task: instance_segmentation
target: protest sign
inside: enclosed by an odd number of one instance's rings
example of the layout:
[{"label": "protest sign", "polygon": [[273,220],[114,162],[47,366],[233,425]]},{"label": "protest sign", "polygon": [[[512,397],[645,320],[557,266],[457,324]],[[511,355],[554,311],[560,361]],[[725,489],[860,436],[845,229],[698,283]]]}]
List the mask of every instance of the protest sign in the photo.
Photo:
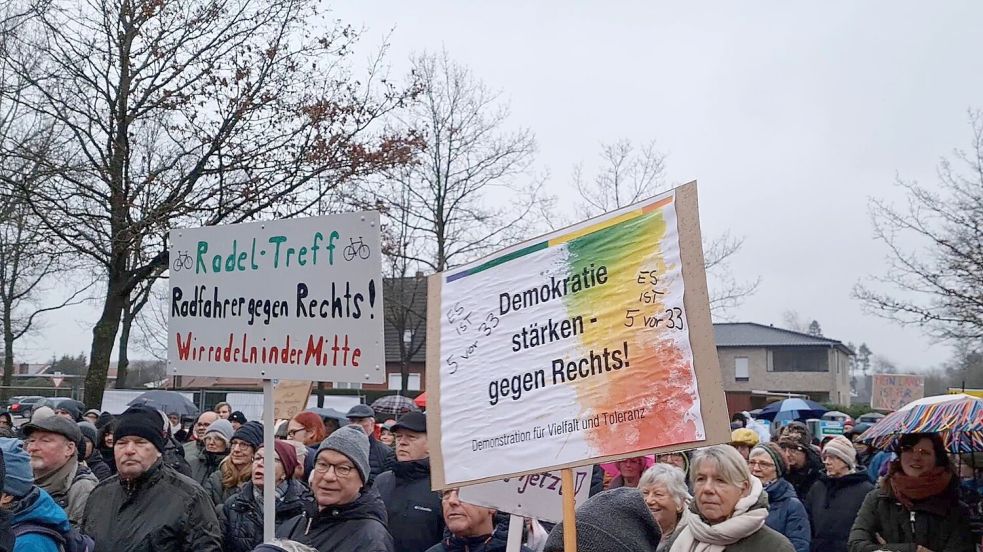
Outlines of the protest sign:
[{"label": "protest sign", "polygon": [[973,389],[953,388],[951,387],[947,389],[947,394],[965,394],[979,398],[983,398],[983,389]]},{"label": "protest sign", "polygon": [[367,383],[379,383],[385,380],[379,215],[375,211],[318,217],[188,229],[173,229],[170,234],[169,367],[172,374],[272,378]]},{"label": "protest sign", "polygon": [[306,380],[280,380],[275,382],[273,393],[274,411],[274,419],[289,420],[306,408],[309,402],[311,390],[313,382]]},{"label": "protest sign", "polygon": [[428,432],[431,437],[432,483],[438,488],[581,465],[657,451],[682,449],[729,441],[730,434],[707,297],[695,182],[659,196],[519,245],[428,279]]},{"label": "protest sign", "polygon": [[924,376],[910,375],[884,374],[876,374],[872,376],[871,397],[871,409],[875,410],[894,411],[913,401],[924,397]]},{"label": "protest sign", "polygon": [[[500,511],[554,523],[558,523],[563,520],[561,473],[557,471],[533,474],[462,487],[459,491],[460,500],[472,504],[496,509]],[[590,490],[592,470],[591,466],[573,468],[574,476],[575,499],[577,507],[588,499]]]}]

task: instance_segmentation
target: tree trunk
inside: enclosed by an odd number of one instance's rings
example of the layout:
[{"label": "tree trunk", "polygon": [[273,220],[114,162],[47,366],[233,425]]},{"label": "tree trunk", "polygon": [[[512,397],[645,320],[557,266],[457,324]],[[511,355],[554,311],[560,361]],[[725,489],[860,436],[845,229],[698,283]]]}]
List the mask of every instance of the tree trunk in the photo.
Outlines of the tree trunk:
[{"label": "tree trunk", "polygon": [[400,368],[401,380],[401,394],[406,395],[408,388],[408,382],[409,376],[408,363],[405,357],[405,352],[402,356]]},{"label": "tree trunk", "polygon": [[122,310],[122,321],[119,342],[119,348],[117,374],[117,378],[115,384],[115,389],[125,389],[128,372],[128,343],[130,332],[135,316],[131,308],[129,300],[126,300]]},{"label": "tree trunk", "polygon": [[93,329],[93,337],[90,354],[90,366],[85,381],[84,403],[91,408],[101,408],[103,395],[105,390],[112,351],[114,347],[116,335],[119,329],[123,307],[123,295],[118,289],[122,286],[118,280],[110,279],[106,294],[104,306],[101,315]]},{"label": "tree trunk", "polygon": [[317,402],[318,408],[324,408],[324,402],[325,390],[323,382],[318,381],[316,389],[317,398]]}]

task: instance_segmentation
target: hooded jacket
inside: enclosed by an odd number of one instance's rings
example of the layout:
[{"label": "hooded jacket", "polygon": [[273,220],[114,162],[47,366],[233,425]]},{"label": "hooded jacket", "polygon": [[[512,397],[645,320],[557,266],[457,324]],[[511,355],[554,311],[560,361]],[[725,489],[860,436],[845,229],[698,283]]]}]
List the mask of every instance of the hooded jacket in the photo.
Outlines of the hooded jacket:
[{"label": "hooded jacket", "polygon": [[421,460],[397,462],[393,469],[382,474],[377,478],[374,486],[385,504],[388,517],[388,526],[398,552],[424,552],[441,541],[445,530],[440,495],[431,489],[429,457]]},{"label": "hooded jacket", "polygon": [[[485,535],[477,537],[457,537],[447,531],[443,540],[425,552],[505,552],[507,543],[509,527],[507,520],[496,525],[491,535]],[[524,552],[532,552],[528,547],[521,545],[519,551]]]},{"label": "hooded jacket", "polygon": [[835,478],[824,476],[812,487],[804,503],[809,516],[812,533],[811,548],[812,552],[848,552],[847,544],[851,527],[866,496],[873,488],[864,471]]},{"label": "hooded jacket", "polygon": [[189,478],[178,473],[159,460],[143,474],[131,482],[121,480],[118,475],[101,482],[90,495],[83,520],[82,531],[96,541],[96,552],[222,552],[221,531],[214,507],[202,488]]},{"label": "hooded jacket", "polygon": [[[12,513],[11,530],[16,530],[18,526],[29,523],[43,526],[55,530],[65,536],[69,531],[70,525],[66,513],[45,491],[36,486],[25,496],[13,504]],[[49,536],[38,533],[26,533],[17,537],[13,548],[14,552],[60,552],[58,544]]]},{"label": "hooded jacket", "polygon": [[80,463],[73,457],[62,467],[41,477],[36,477],[36,484],[47,492],[55,502],[65,510],[72,525],[78,525],[81,521],[89,495],[99,482],[98,478],[94,475],[88,467]]},{"label": "hooded jacket", "polygon": [[[225,544],[225,552],[250,552],[263,541],[263,505],[255,495],[256,488],[251,481],[243,485],[240,491],[229,498],[224,504],[223,540]],[[314,510],[314,502],[310,491],[299,481],[291,479],[286,481],[287,485],[282,497],[278,496],[275,503],[276,519],[275,524],[278,529],[285,521]]]},{"label": "hooded jacket", "polygon": [[293,540],[313,547],[320,551],[343,552],[395,552],[392,538],[386,528],[386,507],[376,493],[364,490],[352,503],[340,506],[333,506],[311,512],[306,512],[285,522],[276,532],[276,537]]},{"label": "hooded jacket", "polygon": [[765,524],[786,537],[792,544],[796,552],[810,552],[811,530],[807,512],[801,501],[797,497],[795,490],[786,480],[780,478],[765,486],[765,490],[768,496],[768,507],[769,513]]},{"label": "hooded jacket", "polygon": [[[971,552],[975,550],[969,527],[968,512],[958,499],[958,480],[953,476],[953,482],[947,490],[940,494],[914,503],[910,512],[895,497],[888,481],[884,481],[876,488],[868,493],[861,506],[850,532],[848,545],[850,552],[873,552],[879,550],[887,550],[899,552],[915,552],[919,544],[935,552]],[[879,544],[878,535],[885,540],[887,544]]]}]

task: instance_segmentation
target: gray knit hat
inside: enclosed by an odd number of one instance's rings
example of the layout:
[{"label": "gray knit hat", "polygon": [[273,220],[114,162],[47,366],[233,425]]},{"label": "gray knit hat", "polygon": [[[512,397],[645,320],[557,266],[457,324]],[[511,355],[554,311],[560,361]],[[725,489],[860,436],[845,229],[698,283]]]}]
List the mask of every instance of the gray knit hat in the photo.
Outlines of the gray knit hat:
[{"label": "gray knit hat", "polygon": [[[656,549],[661,539],[661,532],[638,489],[623,487],[602,492],[591,498],[576,511],[577,549],[594,552],[633,552]],[[543,552],[563,552],[563,524],[559,523],[551,530]]]},{"label": "gray knit hat", "polygon": [[317,450],[317,455],[326,450],[331,450],[341,453],[351,460],[358,471],[363,483],[367,482],[370,470],[369,461],[370,446],[367,435],[359,428],[351,426],[346,426],[340,428],[323,440]]},{"label": "gray knit hat", "polygon": [[228,420],[222,419],[217,419],[208,426],[205,434],[206,438],[210,434],[218,434],[229,445],[234,434],[234,429],[232,425]]}]

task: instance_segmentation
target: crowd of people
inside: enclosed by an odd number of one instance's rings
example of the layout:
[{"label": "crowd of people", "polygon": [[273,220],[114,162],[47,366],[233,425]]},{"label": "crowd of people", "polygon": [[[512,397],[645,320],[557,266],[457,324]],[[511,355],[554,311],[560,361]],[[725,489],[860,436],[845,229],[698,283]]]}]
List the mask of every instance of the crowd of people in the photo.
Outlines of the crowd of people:
[{"label": "crowd of people", "polygon": [[[372,408],[360,403],[340,418],[307,411],[278,423],[273,451],[264,450],[264,426],[223,402],[194,419],[186,430],[181,416],[137,405],[116,416],[94,410],[38,408],[29,422],[16,429],[9,414],[0,414],[0,552],[53,552],[76,550],[91,552],[272,552],[497,552],[506,550],[509,516],[462,500],[457,489],[431,491],[429,445],[425,412],[409,412],[380,424]],[[617,461],[610,473],[595,465],[589,499],[576,512],[578,550],[594,552],[621,551],[690,552],[718,551],[817,552],[973,552],[981,542],[981,455],[949,455],[937,434],[902,435],[895,451],[874,451],[857,440],[863,427],[818,442],[803,422],[788,423],[777,435],[764,434],[749,420],[738,420],[730,444]],[[524,552],[563,551],[563,525],[527,519],[522,527]],[[276,540],[263,542],[263,496],[268,484],[274,487]]]}]

